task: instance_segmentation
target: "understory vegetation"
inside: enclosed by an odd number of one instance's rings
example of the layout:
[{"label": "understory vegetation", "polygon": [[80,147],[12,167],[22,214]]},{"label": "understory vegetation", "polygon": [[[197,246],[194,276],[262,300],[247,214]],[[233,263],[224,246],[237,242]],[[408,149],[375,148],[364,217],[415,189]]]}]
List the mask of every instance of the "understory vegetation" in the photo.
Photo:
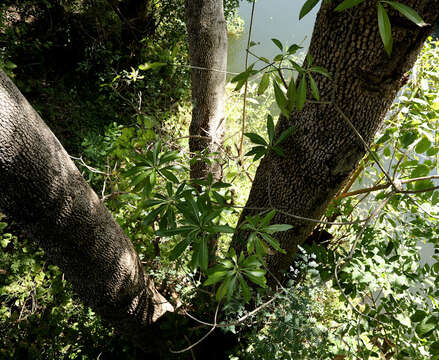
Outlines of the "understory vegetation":
[{"label": "understory vegetation", "polygon": [[[151,2],[151,18],[141,33],[128,32],[108,2],[100,0],[51,1],[7,1],[0,5],[0,66],[13,80],[63,144],[82,173],[128,235],[158,290],[190,321],[202,320],[182,335],[172,322],[160,324],[169,334],[169,349],[175,351],[188,347],[206,334],[217,321],[225,335],[237,342],[228,359],[439,359],[439,227],[439,181],[439,42],[429,37],[404,89],[400,92],[370,150],[332,203],[286,275],[287,281],[273,286],[263,258],[268,253],[282,250],[272,234],[290,229],[286,224],[268,225],[276,209],[265,209],[257,216],[249,217],[243,226],[249,233],[246,257],[228,249],[261,156],[268,151],[282,152],[282,140],[294,134],[294,128],[274,139],[275,112],[287,112],[307,99],[319,100],[317,90],[292,104],[288,104],[288,89],[277,75],[253,71],[268,59],[257,58],[257,46],[252,47],[256,66],[227,85],[226,134],[221,154],[189,154],[188,131],[191,118],[190,75],[184,20],[184,1],[163,0]],[[46,260],[42,250],[22,233],[17,225],[0,213],[0,359],[140,359],[143,354],[101,320],[92,310],[82,305],[59,269]],[[222,162],[223,179],[215,183],[211,177],[193,182],[189,178],[190,161],[198,160]],[[242,31],[243,25],[236,12],[238,1],[225,1],[230,34]],[[309,64],[285,75],[289,81],[300,72],[312,79],[312,73],[325,71]],[[287,48],[277,43],[280,53],[273,63],[297,56],[298,48]],[[395,193],[377,160],[396,183],[407,185],[407,191]],[[241,132],[245,80],[253,76],[246,92],[246,131]],[[191,349],[179,354],[169,353],[169,359],[192,358]],[[217,249],[212,255],[206,245],[213,236],[217,241]],[[205,318],[217,310],[219,319]],[[218,260],[212,267],[212,256]]]}]

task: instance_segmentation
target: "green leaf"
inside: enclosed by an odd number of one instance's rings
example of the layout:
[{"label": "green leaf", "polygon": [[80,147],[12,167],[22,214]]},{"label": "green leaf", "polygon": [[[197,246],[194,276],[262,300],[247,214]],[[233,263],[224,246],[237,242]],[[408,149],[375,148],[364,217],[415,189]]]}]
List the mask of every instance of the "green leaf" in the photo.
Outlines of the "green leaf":
[{"label": "green leaf", "polygon": [[320,0],[307,0],[303,6],[302,7],[299,16],[299,20],[303,18],[306,15],[318,4]]},{"label": "green leaf", "polygon": [[320,100],[319,91],[316,83],[313,77],[308,72],[309,81],[312,94],[316,100]]},{"label": "green leaf", "polygon": [[224,297],[227,293],[228,288],[232,277],[227,277],[223,283],[220,286],[217,291],[216,296],[216,300],[219,301],[224,298]]},{"label": "green leaf", "polygon": [[266,141],[259,135],[255,133],[244,133],[245,136],[249,138],[252,142],[256,144],[263,145],[267,146],[268,145]]},{"label": "green leaf", "polygon": [[298,44],[294,44],[290,46],[287,51],[288,54],[291,55],[295,54],[297,51],[298,50],[302,48],[303,47],[296,45]]},{"label": "green leaf", "polygon": [[267,215],[261,220],[260,225],[263,227],[267,226],[276,213],[276,210],[271,210],[271,211],[267,213]]},{"label": "green leaf", "polygon": [[173,248],[169,254],[169,259],[172,261],[177,259],[186,249],[189,245],[191,241],[191,239],[190,238],[186,238],[180,242]]},{"label": "green leaf", "polygon": [[282,51],[283,51],[283,47],[282,43],[277,39],[273,38],[271,39],[274,44]]},{"label": "green leaf", "polygon": [[231,186],[232,186],[232,184],[219,181],[217,182],[213,184],[212,184],[211,188],[214,189],[218,189],[227,188]]},{"label": "green leaf", "polygon": [[391,55],[392,51],[393,42],[390,21],[387,13],[383,6],[379,3],[377,4],[378,16],[378,23],[379,31],[385,50],[389,56]]},{"label": "green leaf", "polygon": [[287,108],[288,108],[288,103],[284,93],[279,86],[276,81],[273,81],[273,85],[274,89],[275,97],[276,102],[283,114],[288,117],[289,115]]},{"label": "green leaf", "polygon": [[408,6],[398,2],[388,1],[382,1],[386,3],[387,3],[397,10],[407,18],[413,22],[420,27],[428,25],[428,24],[423,21],[423,20],[415,10]]},{"label": "green leaf", "polygon": [[301,80],[300,80],[297,92],[296,99],[296,105],[297,111],[301,111],[303,108],[306,101],[306,95],[307,89],[305,76],[302,76]]},{"label": "green leaf", "polygon": [[258,285],[264,288],[266,287],[265,271],[261,269],[257,269],[251,270],[243,269],[243,274],[251,281],[257,285]]},{"label": "green leaf", "polygon": [[431,317],[424,318],[424,319],[421,323],[416,326],[416,333],[421,337],[427,337],[438,325],[438,319],[434,316],[429,316]]},{"label": "green leaf", "polygon": [[328,78],[331,78],[331,76],[329,72],[324,68],[319,66],[314,66],[310,68],[309,71],[317,73],[322,75]]},{"label": "green leaf", "polygon": [[281,248],[279,243],[276,239],[269,235],[264,233],[261,233],[261,235],[264,239],[270,245],[277,251],[283,254],[287,254],[285,250]]},{"label": "green leaf", "polygon": [[436,191],[435,190],[432,196],[432,205],[435,205],[439,203],[439,190]]},{"label": "green leaf", "polygon": [[353,7],[356,6],[364,1],[365,0],[345,0],[337,6],[334,10],[337,11],[342,11]]},{"label": "green leaf", "polygon": [[291,77],[290,83],[289,83],[287,91],[287,108],[289,112],[292,112],[294,109],[296,98],[296,88],[295,84],[294,77]]},{"label": "green leaf", "polygon": [[267,117],[267,132],[269,137],[269,141],[270,145],[273,141],[274,135],[274,126],[273,117],[269,114]]},{"label": "green leaf", "polygon": [[166,169],[161,169],[160,172],[163,176],[172,182],[178,184],[179,182],[178,178],[170,171]]},{"label": "green leaf", "polygon": [[277,145],[281,143],[289,137],[290,137],[294,130],[294,129],[295,128],[291,127],[284,131],[283,131],[277,139],[274,145]]},{"label": "green leaf", "polygon": [[217,271],[209,275],[207,280],[205,281],[203,285],[206,286],[208,286],[216,283],[224,279],[227,275],[231,273],[231,272],[227,270],[223,270],[221,271]]},{"label": "green leaf", "polygon": [[164,205],[158,208],[151,211],[143,221],[143,225],[147,226],[151,224],[157,217],[159,213],[163,210],[164,206]]},{"label": "green leaf", "polygon": [[271,225],[264,228],[263,230],[268,233],[271,234],[278,232],[282,232],[287,231],[293,228],[293,226],[286,224],[273,224],[275,225]]},{"label": "green leaf", "polygon": [[236,282],[236,280],[237,276],[233,276],[230,281],[227,288],[227,301],[231,301],[230,300],[233,294]]},{"label": "green leaf", "polygon": [[245,302],[249,302],[251,298],[251,293],[249,287],[246,282],[242,276],[239,276],[239,281],[241,288],[241,289]]},{"label": "green leaf", "polygon": [[411,178],[415,178],[427,176],[430,172],[430,168],[427,165],[423,164],[419,164],[411,173]]},{"label": "green leaf", "polygon": [[415,148],[416,153],[420,154],[425,152],[431,147],[431,143],[429,139],[428,138],[424,136],[418,143]]},{"label": "green leaf", "polygon": [[258,89],[257,93],[258,95],[262,95],[265,92],[269,85],[270,81],[270,77],[269,73],[264,73],[264,74],[261,79]]},{"label": "green leaf", "polygon": [[200,267],[202,271],[206,271],[208,266],[208,252],[207,239],[203,238],[202,237],[199,249],[199,261]]}]

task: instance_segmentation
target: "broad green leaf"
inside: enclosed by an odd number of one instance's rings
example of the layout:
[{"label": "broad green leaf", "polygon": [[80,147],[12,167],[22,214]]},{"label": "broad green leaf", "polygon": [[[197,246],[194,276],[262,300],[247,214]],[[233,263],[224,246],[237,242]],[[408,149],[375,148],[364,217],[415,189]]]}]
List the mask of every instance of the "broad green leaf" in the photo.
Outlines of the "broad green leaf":
[{"label": "broad green leaf", "polygon": [[314,72],[322,75],[328,78],[331,78],[331,76],[329,72],[324,68],[319,66],[314,66],[309,69],[312,72]]},{"label": "broad green leaf", "polygon": [[334,10],[337,11],[342,11],[353,7],[356,6],[364,1],[365,0],[345,0],[337,6]]},{"label": "broad green leaf", "polygon": [[283,47],[282,43],[277,39],[273,38],[271,39],[274,44],[282,51],[283,51]]},{"label": "broad green leaf", "polygon": [[262,265],[260,260],[259,260],[257,256],[253,255],[244,259],[242,263],[242,267],[252,268],[256,268],[261,266]]},{"label": "broad green leaf", "polygon": [[437,326],[438,328],[438,320],[435,316],[431,316],[429,317],[424,319],[421,323],[416,326],[416,333],[421,337],[425,337],[429,335]]},{"label": "broad green leaf", "polygon": [[262,220],[261,219],[260,225],[263,226],[263,227],[268,225],[276,213],[276,210],[272,210],[266,214]]},{"label": "broad green leaf", "polygon": [[289,112],[292,112],[294,109],[296,98],[296,87],[293,75],[288,86],[287,93],[287,108]]},{"label": "broad green leaf", "polygon": [[147,226],[151,224],[157,217],[159,213],[163,210],[165,206],[163,205],[156,209],[155,209],[149,213],[143,221],[143,225]]},{"label": "broad green leaf", "polygon": [[415,148],[416,153],[420,154],[425,152],[431,147],[431,143],[429,139],[428,138],[424,136],[418,143]]},{"label": "broad green leaf", "polygon": [[417,25],[422,27],[427,25],[419,15],[414,9],[408,6],[398,2],[390,1],[382,1],[386,3],[387,3],[397,10],[407,18],[413,22]]},{"label": "broad green leaf", "polygon": [[251,297],[251,293],[249,287],[246,282],[242,276],[239,276],[239,281],[241,288],[242,293],[245,301],[246,302],[250,301]]},{"label": "broad green leaf", "polygon": [[269,249],[267,245],[258,237],[255,237],[254,243],[255,247],[255,252],[257,256],[262,257],[266,255],[269,251]]},{"label": "broad green leaf", "polygon": [[289,137],[290,137],[294,130],[294,129],[295,128],[291,127],[284,131],[283,131],[277,139],[275,143],[275,145],[277,145],[281,143]]},{"label": "broad green leaf", "polygon": [[296,105],[297,111],[301,111],[303,108],[305,104],[306,100],[306,95],[307,89],[305,76],[302,76],[301,81],[300,79],[299,85],[297,90],[296,99]]},{"label": "broad green leaf", "polygon": [[186,238],[180,242],[173,248],[169,254],[169,259],[172,261],[177,259],[185,250],[189,245],[191,241],[191,239],[190,238]]},{"label": "broad green leaf", "polygon": [[419,164],[419,165],[415,167],[415,168],[411,173],[411,178],[415,178],[427,176],[430,172],[430,168],[427,165],[423,164]]},{"label": "broad green leaf", "polygon": [[274,126],[273,117],[269,114],[267,117],[267,131],[269,138],[269,142],[270,144],[273,143],[274,133]]},{"label": "broad green leaf", "polygon": [[179,181],[177,177],[170,171],[166,169],[161,169],[160,172],[164,177],[173,182],[177,184],[179,183]]},{"label": "broad green leaf", "polygon": [[269,85],[270,81],[270,77],[269,73],[264,73],[264,74],[261,79],[258,89],[257,93],[258,95],[262,95],[265,92]]},{"label": "broad green leaf", "polygon": [[282,157],[285,157],[285,154],[283,150],[281,149],[283,148],[277,147],[273,147],[272,150],[278,155]]},{"label": "broad green leaf", "polygon": [[434,192],[432,196],[432,205],[435,205],[439,203],[439,190],[438,190],[434,191]]},{"label": "broad green leaf", "polygon": [[273,85],[274,89],[275,97],[276,102],[283,114],[288,117],[289,115],[288,110],[287,112],[288,105],[287,100],[284,93],[281,89],[276,81],[273,81]]},{"label": "broad green leaf", "polygon": [[202,238],[200,243],[199,252],[199,261],[200,267],[202,271],[206,271],[208,266],[208,252],[207,239],[203,238]]},{"label": "broad green leaf", "polygon": [[213,184],[212,184],[211,188],[214,189],[218,189],[227,188],[231,186],[232,186],[232,184],[219,181],[217,182]]},{"label": "broad green leaf", "polygon": [[266,141],[259,135],[255,133],[244,133],[245,136],[249,138],[252,142],[256,144],[263,145],[267,146],[268,145]]},{"label": "broad green leaf", "polygon": [[295,54],[297,51],[298,50],[302,48],[303,47],[296,45],[298,44],[294,44],[290,46],[287,51],[289,55]]},{"label": "broad green leaf", "polygon": [[319,91],[316,83],[313,77],[308,73],[309,82],[311,90],[311,92],[313,96],[316,100],[320,100]]},{"label": "broad green leaf", "polygon": [[261,235],[267,243],[271,246],[277,251],[283,254],[286,254],[286,251],[280,247],[280,245],[278,241],[268,234],[262,233]]},{"label": "broad green leaf", "polygon": [[264,288],[266,287],[266,284],[265,271],[260,269],[258,270],[245,270],[247,269],[243,270],[243,274],[251,281],[257,285],[258,285]]},{"label": "broad green leaf", "polygon": [[208,286],[216,283],[224,279],[227,275],[231,273],[231,272],[227,270],[223,270],[221,271],[217,271],[209,275],[207,280],[205,281],[203,285],[206,286]]},{"label": "broad green leaf", "polygon": [[228,288],[232,277],[226,277],[226,278],[222,284],[220,286],[217,291],[216,296],[216,300],[218,301],[222,300],[227,293]]},{"label": "broad green leaf", "polygon": [[390,21],[387,13],[381,3],[377,3],[378,17],[378,23],[379,31],[385,50],[390,57],[390,54],[391,56],[393,43],[391,27]]},{"label": "broad green leaf", "polygon": [[268,233],[271,234],[278,232],[282,232],[287,231],[293,228],[293,226],[286,224],[273,224],[275,225],[270,225],[264,228],[263,230]]},{"label": "broad green leaf", "polygon": [[227,292],[227,301],[231,301],[230,300],[233,294],[236,282],[237,275],[236,277],[236,275],[232,277],[228,285]]},{"label": "broad green leaf", "polygon": [[318,4],[320,0],[307,0],[303,6],[302,7],[299,16],[299,20],[303,18],[306,15]]}]

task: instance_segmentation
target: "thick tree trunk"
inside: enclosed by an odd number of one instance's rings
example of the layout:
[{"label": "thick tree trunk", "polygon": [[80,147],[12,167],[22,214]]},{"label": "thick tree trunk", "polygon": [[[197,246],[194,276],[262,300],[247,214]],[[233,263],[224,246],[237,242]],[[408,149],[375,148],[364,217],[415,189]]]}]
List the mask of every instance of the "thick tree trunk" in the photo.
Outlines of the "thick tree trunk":
[{"label": "thick tree trunk", "polygon": [[0,209],[9,217],[19,223],[28,236],[39,243],[53,263],[59,266],[84,303],[88,305],[122,332],[146,349],[151,339],[148,335],[148,327],[167,311],[173,311],[172,306],[156,290],[144,271],[138,256],[131,243],[94,192],[85,181],[57,139],[7,76],[0,69]]},{"label": "thick tree trunk", "polygon": [[[314,64],[325,68],[333,75],[333,81],[319,75],[315,76],[322,100],[333,101],[349,118],[366,141],[371,142],[398,91],[405,82],[406,73],[413,65],[425,39],[432,29],[431,25],[420,28],[393,10],[389,10],[394,45],[391,58],[386,55],[378,30],[376,0],[367,0],[350,11],[334,12],[337,1],[322,5],[317,18],[309,51]],[[273,153],[264,157],[257,171],[246,207],[277,208],[289,213],[308,218],[319,219],[343,182],[366,153],[364,146],[334,106],[308,103],[302,112],[294,113],[288,118],[281,116],[276,127],[277,134],[291,126],[295,128],[294,135],[282,144],[286,154],[284,158]],[[276,254],[268,257],[267,262],[274,273],[279,274],[288,269],[297,250],[297,245],[303,243],[314,228],[315,223],[297,220],[278,212],[271,222],[292,224],[294,228],[277,236],[282,248],[288,251],[286,255]],[[439,16],[439,2],[433,0],[411,1],[403,2],[414,8],[428,24],[434,24]],[[235,236],[232,245],[240,251],[245,248],[245,232]],[[242,212],[240,222],[257,211],[247,209]]]},{"label": "thick tree trunk", "polygon": [[[227,42],[226,23],[224,18],[223,1],[217,0],[185,0],[185,10],[189,44],[190,64],[195,67],[191,69],[193,111],[190,127],[190,136],[189,145],[191,153],[202,152],[206,150],[210,153],[219,152],[222,144],[225,128],[225,87],[227,56]],[[210,171],[216,180],[220,179],[222,174],[221,165],[217,162],[209,165],[203,161],[197,161],[191,165],[191,179],[204,178]]]}]

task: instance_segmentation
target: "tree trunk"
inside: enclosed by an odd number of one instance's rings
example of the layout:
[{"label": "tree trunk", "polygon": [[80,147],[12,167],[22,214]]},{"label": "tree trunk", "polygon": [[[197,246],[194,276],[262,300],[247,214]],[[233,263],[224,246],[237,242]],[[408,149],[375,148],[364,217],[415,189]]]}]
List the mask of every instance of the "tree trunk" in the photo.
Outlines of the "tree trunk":
[{"label": "tree trunk", "polygon": [[[350,120],[365,140],[371,142],[398,91],[406,80],[406,73],[413,65],[426,37],[432,30],[433,26],[418,27],[388,6],[393,38],[393,52],[391,58],[386,54],[378,31],[376,0],[366,0],[360,5],[348,11],[334,12],[337,1],[323,3],[317,18],[309,51],[314,65],[326,68],[333,76],[332,81],[320,75],[315,76],[322,100],[334,102]],[[289,118],[281,116],[276,127],[277,136],[292,125],[295,129],[294,133],[283,145],[286,156],[282,157],[272,153],[264,157],[258,168],[246,206],[260,208],[276,208],[292,214],[308,218],[319,219],[343,182],[366,153],[365,147],[333,104],[327,105],[307,103],[302,112],[293,112]],[[288,270],[297,249],[297,245],[302,244],[317,224],[306,221],[299,221],[278,212],[271,222],[292,224],[294,228],[287,232],[276,234],[281,246],[287,251],[287,255],[275,254],[267,259],[271,271],[278,275]],[[413,1],[403,2],[415,9],[428,24],[435,24],[439,15],[439,2],[433,0]],[[246,234],[242,232],[234,238],[232,245],[239,251],[244,250]],[[247,215],[256,214],[256,210],[244,209],[240,219],[241,224]]]},{"label": "tree trunk", "polygon": [[[217,0],[185,0],[185,11],[189,45],[190,62],[193,67],[191,71],[193,110],[189,133],[190,134],[189,145],[191,153],[198,153],[206,150],[210,153],[219,152],[222,144],[225,128],[225,87],[227,56],[227,40],[226,25],[223,8],[223,1]],[[201,160],[194,162],[191,166],[191,179],[205,178],[210,171],[215,180],[220,180],[222,173],[221,163],[215,162],[210,165]]]},{"label": "tree trunk", "polygon": [[139,258],[131,243],[94,192],[85,181],[57,139],[7,76],[0,69],[0,210],[22,226],[28,237],[37,241],[53,263],[59,266],[83,302],[91,307],[106,320],[145,349],[152,340],[147,328],[167,311],[173,311],[172,306],[156,290],[150,279],[146,275]]}]

